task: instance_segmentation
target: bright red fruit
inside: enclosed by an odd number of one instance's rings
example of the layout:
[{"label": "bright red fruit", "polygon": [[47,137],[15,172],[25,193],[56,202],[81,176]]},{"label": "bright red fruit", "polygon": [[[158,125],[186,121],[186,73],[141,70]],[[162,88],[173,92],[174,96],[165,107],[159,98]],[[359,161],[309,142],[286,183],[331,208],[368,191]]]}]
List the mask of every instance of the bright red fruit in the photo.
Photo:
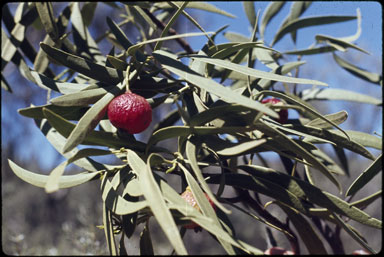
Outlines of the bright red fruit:
[{"label": "bright red fruit", "polygon": [[[288,110],[286,109],[282,109],[278,112],[279,116],[279,119],[277,119],[278,122],[282,124],[285,124],[287,122],[288,118]],[[272,103],[272,105],[274,105],[281,102],[282,101],[276,98],[265,98],[267,99],[263,99],[262,102],[263,104],[268,103]]]},{"label": "bright red fruit", "polygon": [[150,124],[152,120],[152,109],[150,105],[147,100],[143,97],[139,95],[129,92],[123,94],[118,96],[111,101],[108,106],[108,117],[111,123],[116,127],[122,129],[126,131],[130,134],[134,134],[139,133],[145,130]]},{"label": "bright red fruit", "polygon": [[[199,211],[201,211],[196,201],[192,192],[188,186],[187,189],[182,193],[181,197],[186,200],[187,203]],[[192,222],[183,226],[187,229],[193,229],[197,227],[199,227],[199,225],[194,222]],[[216,211],[216,207],[213,202],[206,193],[204,193],[209,202],[215,211]]]}]

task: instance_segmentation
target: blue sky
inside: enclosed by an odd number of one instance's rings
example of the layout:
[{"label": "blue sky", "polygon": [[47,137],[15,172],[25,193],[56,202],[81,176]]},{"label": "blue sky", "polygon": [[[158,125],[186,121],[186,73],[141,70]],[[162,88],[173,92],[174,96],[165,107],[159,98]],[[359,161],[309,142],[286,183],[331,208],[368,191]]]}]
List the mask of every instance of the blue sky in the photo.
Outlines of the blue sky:
[{"label": "blue sky", "polygon": [[[362,1],[340,2],[328,1],[326,2],[314,2],[302,16],[341,15],[356,15],[356,9],[360,8],[362,15],[362,33],[356,44],[372,54],[368,56],[352,49],[340,56],[350,60],[357,58],[362,67],[372,72],[381,73],[382,69],[382,7],[379,2],[371,1]],[[331,87],[340,88],[348,87],[352,90],[362,92],[382,99],[381,87],[362,81],[343,70],[335,64],[330,54],[303,58],[308,62],[303,67],[303,72],[309,79],[316,79],[328,83]],[[198,11],[187,9],[207,31],[214,31],[226,24],[230,25],[225,31],[236,32],[248,37],[250,36],[252,29],[244,12],[243,6],[241,2],[224,1],[226,2],[209,2],[212,4],[238,17],[233,19],[203,11],[198,15]],[[282,52],[288,50],[308,48],[315,40],[315,34],[323,34],[335,37],[343,37],[355,34],[357,27],[356,21],[349,21],[343,23],[319,26],[298,30],[296,47],[288,35],[275,45],[275,49]],[[30,140],[17,150],[26,158],[34,152],[44,169],[51,169],[60,163],[55,157],[55,151],[31,120],[30,126],[24,129],[32,130]],[[382,113],[378,113],[379,108],[370,106],[362,106],[365,113],[373,112],[374,119],[369,114],[361,118],[360,122],[375,122],[364,132],[373,133],[373,131],[382,132]],[[265,40],[267,45],[270,43],[275,33],[289,12],[291,2],[287,2],[281,12],[272,19],[265,32]],[[329,108],[335,112],[342,109],[353,113],[354,104],[337,101]],[[194,37],[187,39],[195,50],[199,50],[206,42],[206,37]],[[7,121],[7,115],[18,115],[15,110],[28,106],[15,106],[11,108],[2,108],[2,124]],[[261,18],[266,7],[270,2],[255,2],[256,11],[261,10]],[[228,41],[221,35],[216,38],[216,43],[223,43]],[[188,20],[185,25],[189,30],[198,31]],[[343,129],[349,129],[355,124],[346,122]],[[2,140],[11,132],[2,130]],[[314,67],[321,70],[315,73],[311,72]],[[260,65],[255,68],[264,69]]]}]

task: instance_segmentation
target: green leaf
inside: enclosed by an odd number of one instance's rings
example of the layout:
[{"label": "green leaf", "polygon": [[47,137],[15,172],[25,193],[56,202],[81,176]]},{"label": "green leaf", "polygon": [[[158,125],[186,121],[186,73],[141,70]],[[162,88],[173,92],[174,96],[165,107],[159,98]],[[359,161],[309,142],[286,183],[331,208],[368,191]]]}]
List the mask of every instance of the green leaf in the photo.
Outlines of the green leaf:
[{"label": "green leaf", "polygon": [[308,221],[299,213],[297,211],[278,202],[277,203],[283,210],[287,215],[292,223],[298,232],[306,247],[310,255],[311,254],[322,254],[326,256],[327,252],[319,236]]},{"label": "green leaf", "polygon": [[276,118],[278,117],[277,113],[266,107],[262,104],[256,101],[251,100],[247,97],[235,93],[231,90],[210,79],[201,76],[180,62],[176,60],[176,56],[173,55],[161,50],[160,50],[153,53],[156,59],[166,68],[172,72],[186,80],[191,83],[214,94],[231,103],[237,103],[244,106],[260,111],[269,115]]},{"label": "green leaf", "polygon": [[[115,36],[118,42],[122,45],[125,50],[127,50],[133,45],[129,40],[125,34],[121,29],[113,20],[108,17],[106,19],[107,23],[110,28],[112,32]],[[146,57],[140,52],[136,52],[135,57],[140,61],[145,61],[146,59]]]},{"label": "green leaf", "polygon": [[[282,24],[285,24],[292,20],[294,20],[300,17],[305,11],[305,10],[309,8],[309,6],[313,3],[310,1],[299,1],[297,2],[293,2],[291,5],[290,12],[289,14],[283,22]],[[292,31],[294,32],[291,32],[291,36],[294,43],[296,43],[296,31]]]},{"label": "green leaf", "polygon": [[283,52],[283,55],[311,55],[324,53],[333,52],[337,50],[335,47],[331,46],[320,46],[322,47],[318,47],[312,48],[312,47],[308,49],[295,50]]},{"label": "green leaf", "polygon": [[[129,141],[118,137],[114,134],[109,132],[99,131],[91,131],[87,136],[82,143],[84,144],[104,146],[112,147],[117,148],[125,147],[139,151],[144,151],[146,146],[147,145],[143,143],[138,141]],[[74,129],[76,125],[64,119],[55,113],[47,109],[43,109],[43,113],[51,125],[62,135],[66,138],[69,136]],[[63,144],[62,148],[57,151],[62,153],[62,149],[64,149]],[[150,149],[154,149],[152,146]]]},{"label": "green leaf", "polygon": [[352,20],[358,18],[355,16],[313,16],[315,17],[298,18],[287,23],[280,27],[273,40],[271,44],[271,46],[272,46],[280,40],[286,34],[297,30],[303,28],[328,24],[343,22]]},{"label": "green leaf", "polygon": [[195,143],[190,140],[188,140],[186,144],[186,154],[191,166],[194,173],[198,181],[203,189],[208,195],[215,205],[219,208],[220,208],[224,213],[229,214],[232,213],[222,205],[216,198],[212,193],[206,182],[198,165],[196,154],[196,150],[197,146],[196,147]]},{"label": "green leaf", "polygon": [[[198,9],[210,12],[215,13],[226,16],[231,18],[235,18],[237,17],[225,11],[218,8],[214,5],[207,2],[194,1],[190,1],[192,2],[188,3],[188,7],[186,8],[191,8]],[[153,5],[157,8],[162,9],[171,8],[174,7],[167,2],[157,2]],[[179,5],[181,5],[182,2],[176,1],[174,2],[178,4]]]},{"label": "green leaf", "polygon": [[[310,127],[298,126],[294,125],[292,128],[297,131],[312,135],[316,137],[322,138],[334,143],[339,147],[342,147],[362,155],[363,156],[370,159],[374,159],[371,153],[366,149],[360,143],[350,136],[350,134],[345,131],[343,132],[347,133],[350,139],[345,138],[341,133],[335,133],[335,130],[329,130]],[[304,139],[305,142],[316,143],[323,143],[322,141],[318,141],[315,137],[308,137]]]},{"label": "green leaf", "polygon": [[95,103],[99,100],[105,95],[109,92],[111,92],[114,87],[115,89],[115,86],[111,86],[106,88],[101,88],[91,89],[83,91],[72,93],[71,93],[54,98],[50,99],[50,103],[57,106],[74,106],[72,107],[79,106],[87,106]]},{"label": "green leaf", "polygon": [[253,1],[244,1],[242,2],[244,11],[252,28],[256,27],[255,26],[256,19],[256,15],[254,3]]},{"label": "green leaf", "polygon": [[88,109],[88,107],[84,107],[80,106],[81,107],[71,106],[57,106],[50,104],[46,104],[48,105],[26,107],[28,108],[26,108],[18,109],[18,113],[26,117],[38,119],[42,119],[45,118],[43,111],[44,108],[48,109],[57,114],[68,120],[79,120],[84,114]]},{"label": "green leaf", "polygon": [[263,15],[260,27],[260,32],[261,38],[264,38],[264,34],[266,26],[267,26],[272,19],[274,17],[279,13],[286,2],[284,1],[275,1],[277,2],[273,2],[268,5],[263,14]]},{"label": "green leaf", "polygon": [[[112,212],[108,209],[107,208],[105,203],[103,201],[103,224],[105,235],[110,253],[112,256],[116,256],[117,254],[117,250],[115,241],[114,237],[114,233],[112,221]],[[106,179],[107,175],[103,178]]]},{"label": "green leaf", "polygon": [[52,40],[56,42],[59,38],[59,34],[57,26],[54,17],[52,3],[50,2],[36,2],[36,8],[40,17],[40,19],[47,33],[52,39]]},{"label": "green leaf", "polygon": [[[178,163],[179,166],[184,173],[186,177],[187,182],[189,186],[198,205],[205,216],[212,219],[212,223],[217,226],[220,227],[220,223],[215,211],[209,202],[204,193],[197,182],[187,169],[180,163]],[[235,254],[234,250],[231,245],[219,237],[217,238],[228,254]]]},{"label": "green leaf", "polygon": [[[165,37],[168,33],[169,30],[174,23],[183,11],[186,6],[187,6],[189,2],[186,1],[182,3],[181,6],[178,7],[178,9],[171,18],[167,24],[164,28],[160,36],[160,38]],[[158,41],[155,46],[154,49],[154,51],[161,49],[162,42],[160,41]]]},{"label": "green leaf", "polygon": [[327,167],[305,148],[299,143],[300,141],[297,142],[287,136],[275,128],[271,127],[266,124],[260,124],[257,128],[262,132],[269,136],[273,137],[279,144],[283,145],[286,149],[290,149],[294,151],[296,155],[298,155],[306,161],[311,164],[322,173],[341,191],[342,189],[340,184],[338,181],[331,173],[327,168]]},{"label": "green leaf", "polygon": [[[35,186],[39,187],[44,188],[48,180],[48,176],[35,173],[22,168],[10,160],[8,160],[9,165],[14,173],[21,179],[26,182]],[[89,173],[87,172],[74,175],[61,176],[59,180],[59,188],[67,188],[76,186],[84,183],[91,180],[101,173],[99,172],[95,172]]]},{"label": "green leaf", "polygon": [[66,167],[71,163],[77,160],[87,157],[91,156],[95,156],[106,155],[111,154],[111,151],[107,150],[89,148],[87,149],[82,149],[80,150],[70,158],[67,160],[63,162],[54,169],[53,169],[49,175],[45,186],[45,190],[47,193],[51,193],[56,191],[60,189],[59,183],[60,179],[64,172]]},{"label": "green leaf", "polygon": [[91,131],[95,128],[103,116],[106,110],[105,108],[112,99],[122,91],[125,87],[124,83],[120,83],[114,87],[92,106],[84,115],[79,121],[76,126],[68,137],[67,142],[64,147],[63,150],[64,153],[70,151],[84,140],[89,133]]},{"label": "green leaf", "polygon": [[174,39],[188,37],[201,36],[207,34],[213,34],[213,32],[208,32],[206,33],[189,33],[174,35],[170,36],[166,36],[145,41],[135,44],[128,48],[127,53],[130,55],[134,55],[138,49],[142,47],[143,45],[152,43],[157,42],[165,41]]},{"label": "green leaf", "polygon": [[381,171],[382,171],[382,154],[380,154],[380,155],[364,172],[360,174],[350,186],[346,192],[346,196],[349,196],[353,195],[367,184],[375,176]]},{"label": "green leaf", "polygon": [[355,231],[353,231],[347,223],[337,215],[333,213],[332,212],[332,216],[336,219],[335,220],[338,224],[341,227],[356,241],[363,247],[367,250],[372,254],[377,254],[377,252],[372,249]]},{"label": "green leaf", "polygon": [[[342,124],[348,117],[348,113],[345,111],[341,111],[331,114],[324,115],[324,117],[338,125]],[[316,118],[305,124],[305,126],[313,127],[317,128],[326,129],[332,128],[332,126],[327,122],[319,118]]]},{"label": "green leaf", "polygon": [[364,80],[375,84],[382,85],[382,76],[376,73],[373,73],[365,70],[350,63],[339,57],[335,54],[333,52],[333,57],[334,59],[342,68],[356,76]]},{"label": "green leaf", "polygon": [[244,127],[223,127],[219,128],[215,127],[197,126],[193,127],[187,126],[169,126],[164,128],[160,129],[153,133],[149,140],[147,144],[147,149],[158,142],[167,139],[175,137],[186,136],[193,134],[200,135],[216,134],[237,133],[255,130],[254,126],[253,128],[248,126]]},{"label": "green leaf", "polygon": [[63,94],[66,94],[75,93],[85,89],[91,85],[87,84],[71,83],[65,82],[61,82],[50,78],[44,75],[34,71],[31,71],[31,76],[32,76],[34,80],[32,81],[42,88],[48,90],[50,89],[59,92]]},{"label": "green leaf", "polygon": [[188,55],[193,59],[197,59],[200,61],[208,63],[231,70],[234,72],[238,72],[252,77],[265,79],[288,83],[307,84],[324,86],[328,86],[326,83],[314,80],[284,76],[254,69],[237,64],[224,60],[210,58],[205,56],[193,55]]},{"label": "green leaf", "polygon": [[372,97],[368,95],[363,94],[348,90],[344,89],[333,88],[321,89],[318,88],[314,89],[306,89],[301,92],[302,99],[305,101],[318,100],[336,100],[351,101],[370,104],[378,105],[382,104],[382,100],[377,98]]},{"label": "green leaf", "polygon": [[[255,169],[250,165],[240,165],[239,168],[250,173],[251,174],[256,177],[279,185],[295,195],[297,197],[304,199],[306,199],[314,204],[318,205],[336,213],[346,216],[363,224],[376,228],[381,228],[382,222],[370,216],[366,213],[357,208],[352,206],[343,200],[308,183],[299,179],[280,172],[276,172],[264,171],[259,169]],[[232,175],[241,175],[239,174],[229,174],[231,176],[225,180],[230,182]],[[278,196],[276,199],[280,200]]]},{"label": "green leaf", "polygon": [[127,201],[116,192],[116,189],[114,189],[111,183],[106,179],[104,183],[105,183],[102,187],[102,198],[107,208],[113,213],[119,215],[125,215],[129,214],[134,213],[148,206],[148,202],[144,200],[136,202]]},{"label": "green leaf", "polygon": [[[261,91],[260,94],[272,96],[284,99],[285,100],[288,102],[292,103],[299,106],[310,113],[311,114],[316,116],[317,117],[318,117],[324,121],[327,122],[336,128],[344,134],[347,138],[348,139],[350,139],[348,134],[337,125],[337,124],[330,120],[326,117],[322,115],[316,110],[308,105],[304,104],[289,96],[285,94],[279,93],[281,92],[269,91]],[[304,100],[305,101],[306,100],[302,99],[300,100]]]},{"label": "green leaf", "polygon": [[322,43],[320,42],[325,42],[330,45],[337,49],[342,51],[346,51],[345,49],[349,47],[357,50],[367,54],[371,54],[370,53],[363,49],[347,41],[340,39],[332,37],[325,35],[316,35],[315,38],[317,42]]},{"label": "green leaf", "polygon": [[66,52],[43,43],[40,43],[41,48],[46,52],[48,56],[57,61],[63,65],[89,77],[102,82],[113,85],[123,81],[124,77],[123,72],[117,70],[109,67],[107,67],[94,63],[83,58]]},{"label": "green leaf", "polygon": [[138,179],[141,188],[145,188],[147,190],[143,190],[144,197],[146,200],[154,216],[173,247],[175,248],[176,254],[187,254],[186,250],[174,220],[172,216],[170,211],[167,206],[163,195],[154,177],[150,168],[149,163],[148,165],[133,151],[129,150],[127,156],[127,160],[133,171],[138,177]]},{"label": "green leaf", "polygon": [[160,181],[160,186],[166,200],[167,198],[168,206],[173,209],[177,209],[181,213],[214,235],[226,241],[250,254],[262,254],[262,251],[245,243],[240,240],[233,239],[233,236],[228,234],[228,232],[217,226],[209,219],[203,215],[194,208],[185,202],[185,200],[171,187],[166,183],[164,181]]}]

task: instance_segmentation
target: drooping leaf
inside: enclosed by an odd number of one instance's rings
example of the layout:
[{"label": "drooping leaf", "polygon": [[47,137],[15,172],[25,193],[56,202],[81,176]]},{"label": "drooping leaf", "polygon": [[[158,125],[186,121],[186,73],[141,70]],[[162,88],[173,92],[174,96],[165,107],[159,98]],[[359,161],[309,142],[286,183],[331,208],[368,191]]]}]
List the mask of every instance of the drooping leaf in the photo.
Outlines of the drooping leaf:
[{"label": "drooping leaf", "polygon": [[72,69],[89,77],[108,84],[117,84],[123,80],[124,76],[123,72],[117,70],[112,68],[103,66],[92,62],[85,59],[81,57],[73,55],[59,49],[50,46],[43,43],[39,43],[41,47],[50,57],[59,62],[63,65],[68,67]]},{"label": "drooping leaf", "polygon": [[364,80],[375,84],[382,85],[382,76],[376,73],[369,72],[346,61],[335,54],[333,52],[333,57],[337,64],[347,71],[356,76]]},{"label": "drooping leaf", "polygon": [[376,105],[382,104],[382,100],[371,96],[345,89],[333,88],[329,88],[323,89],[317,88],[315,89],[306,89],[301,92],[302,99],[305,101],[318,100],[336,100],[351,101]]},{"label": "drooping leaf", "polygon": [[280,27],[273,40],[271,44],[271,46],[272,46],[278,42],[282,37],[288,33],[295,31],[302,28],[322,25],[348,21],[358,18],[355,16],[313,16],[315,17],[298,18],[287,23]]},{"label": "drooping leaf", "polygon": [[263,112],[273,117],[277,118],[277,114],[270,109],[266,107],[262,104],[241,95],[235,93],[229,89],[222,86],[218,83],[210,79],[201,76],[180,62],[176,60],[176,56],[173,55],[161,50],[160,50],[153,53],[156,59],[157,59],[161,62],[163,66],[179,76],[193,84],[210,92],[218,96],[231,103],[237,103]]},{"label": "drooping leaf", "polygon": [[286,2],[284,1],[275,1],[277,2],[273,2],[268,5],[263,14],[263,15],[260,27],[260,34],[263,39],[264,37],[264,33],[267,26],[272,19],[274,17],[280,12]]},{"label": "drooping leaf", "polygon": [[[376,228],[381,228],[381,221],[374,218],[357,208],[349,206],[350,204],[339,198],[325,191],[323,191],[304,181],[280,172],[274,172],[264,171],[257,169],[253,169],[252,165],[242,165],[238,167],[252,174],[252,175],[269,181],[272,183],[276,183],[300,198],[306,199],[315,204],[328,209],[336,213],[347,216],[363,224]],[[239,174],[229,174],[232,175],[241,175]]]},{"label": "drooping leaf", "polygon": [[[133,171],[138,177],[141,188],[147,188],[143,192],[145,198],[148,204],[151,209],[154,216],[158,222],[163,231],[174,248],[177,254],[187,254],[186,250],[174,220],[169,209],[166,204],[165,200],[161,191],[150,169],[142,159],[133,151],[129,150],[127,156],[127,160]],[[147,167],[144,170],[143,167]]]},{"label": "drooping leaf", "polygon": [[[32,172],[22,168],[10,160],[8,160],[9,165],[14,173],[20,178],[26,182],[35,186],[39,187],[44,188],[48,179],[48,176]],[[101,172],[93,172],[91,173],[85,172],[74,175],[61,176],[59,180],[59,188],[67,188],[76,186],[84,183],[96,177]]]},{"label": "drooping leaf", "polygon": [[[188,4],[188,8],[191,8],[198,9],[219,14],[222,15],[232,18],[236,18],[237,17],[225,11],[218,8],[214,5],[210,3],[206,2],[196,1],[192,1]],[[166,2],[157,2],[153,5],[156,7],[160,9],[171,8],[173,8],[173,6]],[[179,5],[181,5],[182,2],[176,1],[174,2],[178,4]]]},{"label": "drooping leaf", "polygon": [[289,217],[289,221],[294,225],[305,245],[310,255],[311,254],[328,254],[319,236],[313,228],[310,222],[309,222],[299,213],[293,209],[282,204],[278,203],[278,204],[283,210],[287,215]]},{"label": "drooping leaf", "polygon": [[193,55],[189,56],[194,59],[197,58],[201,61],[215,65],[237,72],[253,77],[266,79],[283,82],[290,83],[304,84],[308,84],[324,86],[328,86],[326,83],[318,81],[307,79],[297,78],[279,75],[254,69],[230,62],[225,60],[215,59],[203,56]]},{"label": "drooping leaf", "polygon": [[111,100],[123,90],[125,86],[123,83],[119,83],[119,84],[112,88],[88,110],[76,125],[76,126],[67,138],[67,142],[63,149],[63,153],[71,150],[83,141],[89,133],[91,131],[95,128],[101,119],[105,115],[106,107]]},{"label": "drooping leaf", "polygon": [[354,195],[355,193],[365,186],[369,181],[373,179],[373,177],[377,175],[382,169],[382,164],[383,166],[382,159],[382,153],[364,172],[360,174],[350,186],[346,192],[346,196]]}]

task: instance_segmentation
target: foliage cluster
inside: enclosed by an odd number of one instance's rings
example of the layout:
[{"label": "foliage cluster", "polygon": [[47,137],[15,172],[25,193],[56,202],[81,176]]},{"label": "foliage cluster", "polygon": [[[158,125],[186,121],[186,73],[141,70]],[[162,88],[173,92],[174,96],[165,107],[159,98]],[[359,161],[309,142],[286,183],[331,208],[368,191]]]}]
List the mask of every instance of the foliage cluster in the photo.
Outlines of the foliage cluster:
[{"label": "foliage cluster", "polygon": [[[383,223],[362,210],[381,196],[381,190],[362,199],[352,200],[356,193],[367,185],[381,170],[382,157],[372,155],[368,148],[382,149],[381,138],[359,131],[345,131],[339,126],[349,117],[345,111],[323,115],[310,103],[320,99],[328,104],[335,100],[344,100],[376,105],[382,105],[381,99],[344,89],[333,89],[323,82],[298,76],[300,67],[306,63],[300,59],[313,54],[331,54],[338,65],[360,79],[382,86],[382,77],[348,62],[340,56],[343,51],[354,50],[366,54],[365,50],[353,43],[359,38],[361,31],[361,16],[358,10],[356,16],[327,16],[301,17],[311,2],[292,2],[290,15],[283,22],[270,44],[263,41],[269,22],[281,9],[285,2],[272,2],[260,17],[252,2],[243,2],[245,12],[253,29],[252,35],[246,36],[235,33],[225,33],[228,43],[216,44],[214,38],[228,27],[223,27],[214,32],[206,32],[185,9],[189,7],[233,17],[209,3],[185,2],[144,2],[106,3],[120,10],[123,21],[119,23],[110,18],[106,19],[109,29],[102,38],[95,40],[89,30],[95,8],[102,3],[68,3],[58,17],[54,17],[53,6],[51,2],[19,3],[14,18],[6,5],[3,10],[3,21],[8,33],[2,30],[2,70],[9,61],[15,63],[24,77],[48,92],[47,104],[20,109],[19,114],[33,119],[52,146],[66,158],[48,176],[25,170],[10,159],[9,164],[15,174],[30,184],[43,188],[49,193],[96,180],[100,181],[103,218],[102,227],[111,255],[126,253],[125,238],[131,238],[139,224],[145,224],[140,236],[140,253],[146,254],[154,253],[148,221],[154,218],[177,254],[188,254],[182,239],[187,229],[179,225],[191,220],[208,232],[228,254],[248,253],[259,254],[264,251],[237,237],[231,214],[234,210],[285,235],[290,244],[292,252],[299,254],[304,246],[310,254],[326,254],[329,246],[334,253],[343,253],[342,244],[338,241],[341,229],[369,253],[376,253],[361,233],[347,221],[353,221],[380,230]],[[154,110],[168,104],[174,107],[169,114],[151,127],[151,135],[146,142],[113,127],[106,116],[100,114],[113,98],[125,92],[127,87],[133,92],[146,98]],[[272,47],[288,34],[295,43],[298,29],[343,22],[357,20],[357,33],[349,37],[341,38],[318,34],[311,48],[280,52]],[[342,185],[338,178],[349,175],[346,149],[373,161],[351,185]],[[46,31],[46,36],[37,51],[28,41],[26,31],[29,26],[40,27]],[[182,15],[202,32],[178,34],[172,27]],[[286,171],[278,171],[268,166],[261,155],[267,152],[277,153]],[[339,191],[338,195],[325,191],[314,178],[313,173],[319,173]],[[184,38],[203,35],[208,42],[198,51],[193,50]],[[132,44],[122,27],[130,22],[139,30],[140,40]],[[188,205],[180,195],[189,186],[202,212]],[[282,124],[276,120],[282,108],[297,113],[299,117]],[[94,157],[114,155],[120,160],[119,164],[108,164],[96,161]],[[105,38],[112,44],[108,55],[103,56],[97,44]],[[176,53],[163,46],[164,41],[176,41],[184,51]],[[85,171],[74,175],[65,175],[64,170],[70,164],[75,164]],[[281,99],[282,105],[262,104],[266,96]],[[318,146],[331,145],[334,149],[338,160]],[[13,91],[6,78],[2,77],[2,88]],[[268,211],[270,205],[279,206],[279,216]],[[265,65],[269,72],[254,69],[256,62]],[[299,56],[296,62],[284,62],[287,55]],[[177,146],[160,144],[168,139],[176,139]],[[205,194],[214,202],[217,212],[211,206]],[[58,75],[52,67],[63,67]],[[62,95],[50,98],[52,91]],[[286,90],[276,90],[278,84]],[[260,160],[267,165],[256,164]]]}]

